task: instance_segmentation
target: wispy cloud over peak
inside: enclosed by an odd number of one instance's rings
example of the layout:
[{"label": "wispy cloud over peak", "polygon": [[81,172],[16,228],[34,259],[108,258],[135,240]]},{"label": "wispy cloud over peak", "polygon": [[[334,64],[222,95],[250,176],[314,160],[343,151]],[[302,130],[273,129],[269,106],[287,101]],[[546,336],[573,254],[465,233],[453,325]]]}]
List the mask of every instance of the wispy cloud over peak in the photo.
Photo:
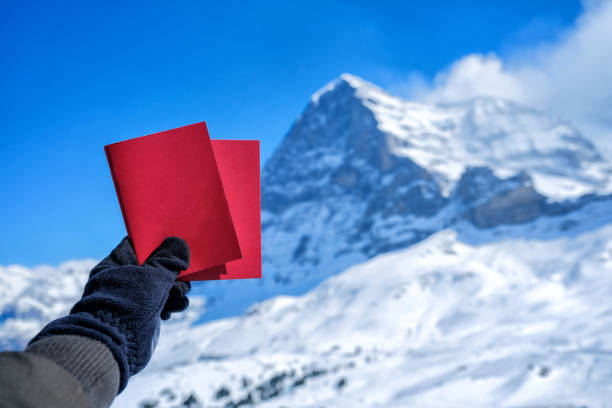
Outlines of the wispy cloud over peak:
[{"label": "wispy cloud over peak", "polygon": [[470,54],[456,61],[429,81],[413,74],[409,80],[409,96],[414,99],[437,103],[457,101],[483,95],[500,97],[518,101],[546,110],[575,122],[599,147],[612,157],[612,59],[612,47],[610,43],[612,24],[612,1],[590,1],[585,4],[585,10],[572,27],[564,31],[552,42],[516,48],[512,53],[503,57],[495,54]]}]

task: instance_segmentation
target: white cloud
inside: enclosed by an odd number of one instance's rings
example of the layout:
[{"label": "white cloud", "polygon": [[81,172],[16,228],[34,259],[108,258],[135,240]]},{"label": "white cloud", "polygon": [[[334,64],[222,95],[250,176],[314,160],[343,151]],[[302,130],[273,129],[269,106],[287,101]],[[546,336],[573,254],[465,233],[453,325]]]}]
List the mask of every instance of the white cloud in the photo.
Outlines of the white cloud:
[{"label": "white cloud", "polygon": [[431,87],[422,89],[420,99],[425,99],[432,102],[444,102],[461,100],[475,96],[484,95],[497,96],[515,100],[523,100],[525,96],[522,84],[519,79],[505,69],[504,64],[498,57],[493,54],[486,55],[476,54],[471,54],[457,61],[447,70],[438,74],[435,78]]},{"label": "white cloud", "polygon": [[478,54],[467,55],[436,75],[432,81],[426,81],[413,75],[409,78],[410,96],[415,99],[431,102],[441,102],[459,100],[481,95],[496,96],[518,101],[550,112],[572,121],[606,153],[612,158],[612,0],[585,2],[585,11],[572,28],[567,30],[553,43],[523,48],[503,58],[493,54],[486,55]]}]

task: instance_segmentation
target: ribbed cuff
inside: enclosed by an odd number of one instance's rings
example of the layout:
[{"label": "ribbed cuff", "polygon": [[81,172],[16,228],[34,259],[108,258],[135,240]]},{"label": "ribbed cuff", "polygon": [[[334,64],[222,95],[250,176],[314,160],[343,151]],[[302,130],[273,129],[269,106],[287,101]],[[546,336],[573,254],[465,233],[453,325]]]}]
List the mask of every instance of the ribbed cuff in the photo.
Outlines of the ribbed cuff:
[{"label": "ribbed cuff", "polygon": [[61,366],[79,381],[84,391],[88,396],[95,407],[109,407],[119,390],[120,374],[119,367],[112,353],[102,342],[78,335],[55,335],[43,338],[29,345],[26,350],[43,356]]}]

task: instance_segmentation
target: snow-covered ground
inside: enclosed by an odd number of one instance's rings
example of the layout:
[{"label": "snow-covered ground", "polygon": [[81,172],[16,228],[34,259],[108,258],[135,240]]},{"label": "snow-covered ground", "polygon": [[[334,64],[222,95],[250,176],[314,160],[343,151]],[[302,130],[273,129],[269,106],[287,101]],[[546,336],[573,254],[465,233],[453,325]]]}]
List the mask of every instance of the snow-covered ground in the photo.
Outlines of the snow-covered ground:
[{"label": "snow-covered ground", "polygon": [[157,407],[173,407],[183,400],[196,400],[206,407],[240,406],[240,401],[251,401],[259,407],[608,407],[612,404],[612,224],[577,236],[552,239],[511,239],[474,246],[462,242],[455,231],[443,230],[409,249],[382,255],[331,278],[301,297],[280,296],[253,306],[247,315],[188,328],[185,323],[165,326],[162,339],[150,366],[134,378],[113,406],[130,408],[147,401]]}]

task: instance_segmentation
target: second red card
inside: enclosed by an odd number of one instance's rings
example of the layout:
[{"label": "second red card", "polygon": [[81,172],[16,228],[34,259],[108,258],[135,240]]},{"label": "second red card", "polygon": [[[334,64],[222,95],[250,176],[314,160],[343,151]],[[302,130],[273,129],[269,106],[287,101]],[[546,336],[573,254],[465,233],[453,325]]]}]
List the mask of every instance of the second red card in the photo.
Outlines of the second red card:
[{"label": "second red card", "polygon": [[261,223],[259,141],[229,140],[212,140],[212,146],[231,215],[242,255],[242,258],[214,267],[181,276],[181,279],[192,281],[209,280],[220,280],[254,278],[260,278],[262,269],[261,258]]}]

